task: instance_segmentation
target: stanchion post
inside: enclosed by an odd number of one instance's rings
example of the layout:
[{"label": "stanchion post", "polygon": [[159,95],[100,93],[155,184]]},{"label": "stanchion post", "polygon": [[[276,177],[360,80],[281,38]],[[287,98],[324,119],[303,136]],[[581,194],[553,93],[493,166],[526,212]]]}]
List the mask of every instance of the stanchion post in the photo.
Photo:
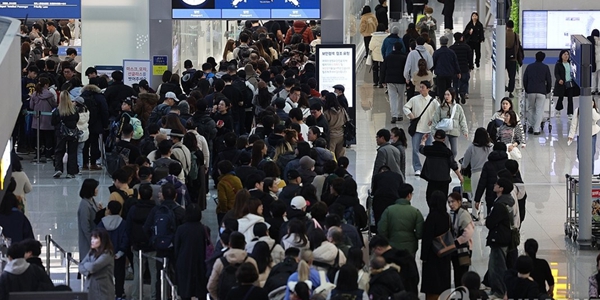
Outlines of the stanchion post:
[{"label": "stanchion post", "polygon": [[50,235],[46,235],[45,237],[46,245],[46,272],[49,276],[50,274],[50,253],[51,237]]},{"label": "stanchion post", "polygon": [[40,131],[41,115],[41,111],[35,111],[35,113],[34,117],[37,118],[37,149],[36,154],[37,152],[36,161],[38,163],[40,163]]},{"label": "stanchion post", "polygon": [[165,256],[163,259],[163,267],[161,271],[161,299],[166,299],[167,297],[167,284],[166,279],[167,263],[167,259]]},{"label": "stanchion post", "polygon": [[138,281],[139,289],[139,299],[142,300],[143,300],[143,255],[142,250],[139,250],[138,252],[139,258],[138,257],[139,266],[138,271],[139,283]]},{"label": "stanchion post", "polygon": [[72,255],[71,252],[69,252],[65,254],[66,262],[65,281],[65,283],[69,288],[70,286],[70,268],[71,260],[70,260]]}]

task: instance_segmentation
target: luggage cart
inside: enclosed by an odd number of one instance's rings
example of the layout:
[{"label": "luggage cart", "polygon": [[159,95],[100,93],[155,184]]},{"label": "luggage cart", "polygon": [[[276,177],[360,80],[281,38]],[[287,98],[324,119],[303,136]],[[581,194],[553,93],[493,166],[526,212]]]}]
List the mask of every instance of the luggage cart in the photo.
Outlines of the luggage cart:
[{"label": "luggage cart", "polygon": [[[566,190],[567,194],[566,209],[566,219],[564,226],[565,235],[574,242],[576,242],[579,235],[579,176],[575,176],[566,174]],[[593,205],[592,214],[592,247],[598,247],[598,241],[600,238],[600,178],[592,178],[592,207]]]},{"label": "luggage cart", "polygon": [[[554,104],[553,91],[546,95],[546,101],[545,106],[547,105],[548,110],[543,112],[547,116],[541,121],[540,131],[543,131],[546,123],[548,126],[548,133],[551,133],[552,129],[552,125],[550,121],[551,121],[553,114]],[[522,108],[520,111],[520,117],[523,121],[524,131],[527,132],[530,127],[534,125],[530,123],[527,117],[527,108],[528,110],[527,101],[527,96],[523,89],[522,96],[520,100],[520,107]]]}]

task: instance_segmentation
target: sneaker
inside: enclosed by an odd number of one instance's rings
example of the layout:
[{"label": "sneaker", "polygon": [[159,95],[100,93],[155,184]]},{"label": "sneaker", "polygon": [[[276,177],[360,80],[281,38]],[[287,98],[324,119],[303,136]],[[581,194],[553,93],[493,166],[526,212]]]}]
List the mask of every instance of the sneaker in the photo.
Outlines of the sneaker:
[{"label": "sneaker", "polygon": [[555,113],[555,117],[560,118],[561,116],[561,110],[556,110]]},{"label": "sneaker", "polygon": [[63,172],[59,170],[58,172],[57,170],[53,176],[55,178],[60,178],[60,177],[63,173]]},{"label": "sneaker", "polygon": [[415,171],[415,176],[420,176],[421,175],[421,171],[420,170],[416,170],[418,171]]},{"label": "sneaker", "polygon": [[460,100],[461,104],[466,104],[466,98],[464,97],[463,96]]},{"label": "sneaker", "polygon": [[573,114],[568,114],[568,119],[571,120],[572,120],[573,116]]},{"label": "sneaker", "polygon": [[533,135],[539,135],[542,133],[538,131],[539,132],[534,132]]},{"label": "sneaker", "polygon": [[378,87],[380,85],[378,83],[374,83],[373,85],[374,87]]},{"label": "sneaker", "polygon": [[396,117],[392,117],[391,123],[394,124],[397,122],[397,118]]},{"label": "sneaker", "polygon": [[509,93],[509,98],[514,98],[514,96],[512,92]]},{"label": "sneaker", "polygon": [[534,127],[530,127],[527,132],[530,134],[534,133],[533,128]]},{"label": "sneaker", "polygon": [[76,177],[76,176],[72,174],[69,174],[67,175],[66,176],[67,179],[72,179]]},{"label": "sneaker", "polygon": [[397,118],[397,121],[403,121],[403,117],[401,116]]}]

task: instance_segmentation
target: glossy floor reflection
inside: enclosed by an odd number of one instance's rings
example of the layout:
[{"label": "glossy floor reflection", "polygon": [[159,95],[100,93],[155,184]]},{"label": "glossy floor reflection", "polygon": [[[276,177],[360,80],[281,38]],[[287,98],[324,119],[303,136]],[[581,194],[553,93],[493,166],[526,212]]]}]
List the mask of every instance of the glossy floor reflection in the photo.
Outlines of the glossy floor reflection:
[{"label": "glossy floor reflection", "polygon": [[[527,136],[527,146],[522,152],[521,169],[528,193],[527,214],[522,227],[522,239],[535,238],[539,243],[540,248],[538,256],[549,261],[555,275],[555,298],[587,298],[587,278],[595,272],[595,258],[598,251],[580,251],[565,239],[563,228],[566,210],[565,174],[578,174],[575,144],[567,147],[568,121],[565,115],[561,119],[551,118],[553,128],[550,134],[547,129],[539,136]],[[46,234],[51,234],[58,243],[77,257],[77,210],[80,199],[78,195],[80,185],[84,179],[89,177],[99,179],[101,183],[99,199],[105,206],[109,195],[107,187],[113,184],[105,172],[86,172],[75,179],[52,179],[53,169],[52,164],[35,165],[24,161],[24,167],[34,186],[33,192],[27,196],[27,209],[36,235],[41,241]],[[365,201],[370,184],[373,164],[376,152],[375,132],[382,128],[392,128],[389,106],[384,89],[373,88],[371,75],[363,64],[359,64],[356,111],[358,143],[346,152],[350,160],[349,170],[358,182],[360,198]],[[471,136],[478,127],[486,127],[494,108],[491,97],[491,77],[490,48],[487,44],[482,50],[482,67],[471,72],[470,97],[464,106]],[[483,275],[487,267],[487,256],[490,250],[485,246],[486,228],[478,226],[474,240],[475,244],[472,269]],[[411,155],[407,155],[407,182],[416,187],[413,204],[426,215],[428,211],[424,198],[426,182],[415,176],[411,168]],[[476,6],[474,0],[468,0],[457,5],[454,19],[456,29],[461,29]],[[203,215],[203,222],[212,227],[213,237],[216,229],[215,206],[213,200],[208,200],[209,207]],[[434,14],[442,27],[441,5],[435,1],[431,1],[434,6]],[[459,158],[463,154],[470,142],[462,136],[459,140]],[[409,122],[405,120],[394,125],[406,129]],[[451,186],[459,185],[456,178]]]}]

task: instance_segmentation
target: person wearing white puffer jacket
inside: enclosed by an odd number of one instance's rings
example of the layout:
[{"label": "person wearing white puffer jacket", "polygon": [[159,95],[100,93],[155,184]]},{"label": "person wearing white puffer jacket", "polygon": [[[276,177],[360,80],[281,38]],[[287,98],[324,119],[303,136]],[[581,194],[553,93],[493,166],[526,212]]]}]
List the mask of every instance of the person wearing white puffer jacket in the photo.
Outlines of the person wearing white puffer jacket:
[{"label": "person wearing white puffer jacket", "polygon": [[386,32],[377,31],[372,33],[369,48],[372,59],[372,64],[373,82],[373,86],[379,86],[380,88],[384,87],[380,81],[380,71],[379,69],[380,65],[384,60],[381,49],[383,44],[384,39],[390,34]]},{"label": "person wearing white puffer jacket", "polygon": [[238,220],[238,231],[245,236],[246,243],[248,243],[254,239],[254,225],[258,223],[263,223],[267,224],[267,228],[271,226],[266,223],[262,215],[263,211],[263,206],[260,200],[255,198],[250,198],[246,203],[246,205],[243,211],[244,216]]},{"label": "person wearing white puffer jacket", "polygon": [[83,165],[83,150],[85,143],[89,137],[89,120],[90,118],[89,111],[84,104],[84,99],[79,96],[73,100],[76,105],[76,109],[79,115],[79,120],[77,124],[77,128],[83,133],[78,137],[77,158],[77,162],[79,169],[79,173],[80,175]]},{"label": "person wearing white puffer jacket", "polygon": [[343,251],[339,250],[336,245],[328,241],[326,235],[322,230],[318,229],[313,229],[309,234],[309,239],[314,258],[313,265],[318,271],[323,271],[327,272],[328,268],[336,264],[336,257],[338,266],[343,266],[346,262],[346,257]]}]

